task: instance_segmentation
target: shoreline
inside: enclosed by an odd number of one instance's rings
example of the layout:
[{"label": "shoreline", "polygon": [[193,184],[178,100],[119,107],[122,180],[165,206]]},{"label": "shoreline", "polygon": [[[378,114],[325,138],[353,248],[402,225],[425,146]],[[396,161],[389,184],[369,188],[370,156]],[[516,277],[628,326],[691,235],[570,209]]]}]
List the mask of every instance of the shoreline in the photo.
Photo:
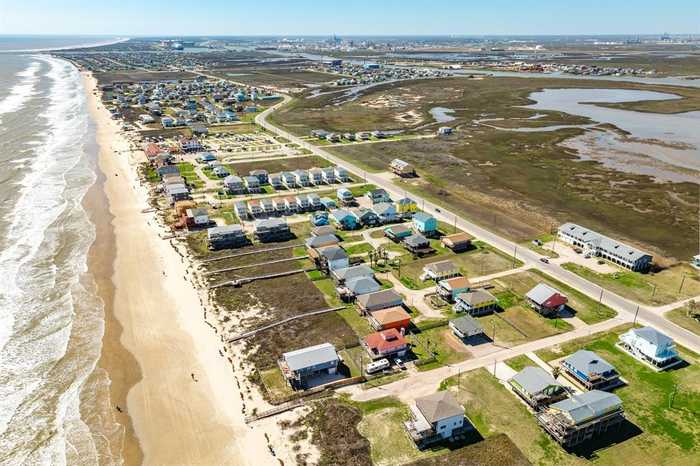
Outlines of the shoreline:
[{"label": "shoreline", "polygon": [[147,206],[148,192],[139,182],[135,167],[145,156],[133,149],[97,96],[95,80],[90,73],[81,72],[90,112],[95,124],[99,151],[98,164],[101,178],[93,185],[102,192],[109,209],[103,208],[104,220],[94,212],[100,209],[99,194],[86,203],[92,218],[108,223],[110,228],[98,230],[99,238],[91,250],[90,273],[94,274],[105,303],[105,331],[99,367],[104,369],[110,376],[110,404],[114,412],[118,404],[123,412],[117,417],[123,428],[124,441],[120,453],[125,457],[125,464],[279,464],[268,449],[264,431],[246,425],[243,411],[244,397],[233,369],[221,352],[221,343],[203,317],[205,309],[198,291],[190,281],[191,267],[174,241],[166,241],[159,235],[167,233],[159,224],[156,214],[142,212]]},{"label": "shoreline", "polygon": [[[109,210],[110,206],[105,191],[105,175],[99,166],[99,154],[102,150],[100,134],[95,124],[95,140],[98,152],[96,162],[96,182],[90,187],[83,200],[83,205],[95,227],[95,240],[88,252],[88,272],[93,278],[97,292],[104,305],[104,331],[100,356],[97,366],[90,379],[106,381],[109,387],[109,399],[102,402],[109,408],[114,425],[118,426],[118,432],[112,432],[112,438],[106,437],[111,429],[98,421],[89,422],[93,413],[81,412],[81,418],[85,419],[93,435],[98,431],[108,439],[108,452],[113,459],[121,459],[125,465],[141,464],[143,455],[130,418],[126,413],[117,411],[116,407],[126,406],[126,398],[129,390],[141,377],[140,369],[135,358],[121,343],[120,339],[124,329],[114,313],[114,289],[112,278],[114,273],[115,247],[115,236],[112,224],[114,217]],[[93,109],[91,105],[91,117]]]}]

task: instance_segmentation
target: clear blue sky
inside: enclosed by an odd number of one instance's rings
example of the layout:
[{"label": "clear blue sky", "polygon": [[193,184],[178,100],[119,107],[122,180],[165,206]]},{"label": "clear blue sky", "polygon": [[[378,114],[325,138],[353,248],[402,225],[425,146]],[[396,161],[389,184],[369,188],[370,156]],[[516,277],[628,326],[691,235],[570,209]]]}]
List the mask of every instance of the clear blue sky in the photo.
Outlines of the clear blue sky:
[{"label": "clear blue sky", "polygon": [[478,0],[347,0],[343,1],[279,0],[242,1],[227,0],[0,0],[0,34],[199,35],[373,35],[455,34],[466,35],[507,34],[621,34],[700,33],[700,0]]}]

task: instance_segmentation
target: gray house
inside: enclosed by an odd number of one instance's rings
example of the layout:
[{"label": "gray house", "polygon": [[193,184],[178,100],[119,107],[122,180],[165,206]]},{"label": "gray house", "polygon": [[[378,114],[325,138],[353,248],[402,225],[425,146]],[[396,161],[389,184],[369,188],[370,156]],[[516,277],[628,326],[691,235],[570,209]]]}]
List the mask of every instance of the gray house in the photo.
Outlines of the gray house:
[{"label": "gray house", "polygon": [[619,378],[619,374],[613,366],[594,352],[586,350],[579,350],[563,360],[561,364],[562,369],[584,387],[588,390],[603,390],[610,389],[622,384]]},{"label": "gray house", "polygon": [[214,227],[207,229],[209,248],[214,250],[239,247],[245,245],[248,241],[242,227],[236,223],[232,225],[227,225]]},{"label": "gray house", "polygon": [[325,374],[336,374],[339,359],[335,347],[329,343],[323,343],[318,345],[312,346],[289,352],[283,354],[279,362],[280,367],[284,376],[293,388],[304,388],[310,378]]},{"label": "gray house", "polygon": [[531,366],[527,366],[508,381],[513,391],[523,398],[531,407],[538,410],[543,406],[559,401],[567,397],[568,393],[564,386],[557,382],[552,375],[540,367]]},{"label": "gray house", "polygon": [[359,296],[357,299],[358,309],[362,314],[367,314],[377,310],[385,309],[390,307],[401,306],[403,305],[403,297],[392,289],[383,290]]},{"label": "gray house", "polygon": [[334,280],[337,284],[342,284],[349,280],[351,280],[360,277],[374,277],[374,272],[372,268],[365,264],[361,264],[355,266],[344,268],[339,269],[332,271],[331,275]]},{"label": "gray house", "polygon": [[469,315],[465,315],[449,321],[449,327],[457,337],[464,339],[484,333],[484,329],[476,319]]},{"label": "gray house", "polygon": [[465,421],[464,408],[457,402],[449,391],[442,391],[416,399],[415,405],[411,407],[411,420],[405,422],[404,426],[410,437],[416,444],[418,448],[422,449],[430,445],[453,438],[457,434],[471,428],[471,424]]},{"label": "gray house", "polygon": [[611,430],[619,429],[619,425],[624,421],[622,402],[620,398],[613,394],[597,390],[592,390],[555,403],[546,408],[537,414],[538,423],[559,443],[565,447],[570,448],[585,442],[599,435]]}]

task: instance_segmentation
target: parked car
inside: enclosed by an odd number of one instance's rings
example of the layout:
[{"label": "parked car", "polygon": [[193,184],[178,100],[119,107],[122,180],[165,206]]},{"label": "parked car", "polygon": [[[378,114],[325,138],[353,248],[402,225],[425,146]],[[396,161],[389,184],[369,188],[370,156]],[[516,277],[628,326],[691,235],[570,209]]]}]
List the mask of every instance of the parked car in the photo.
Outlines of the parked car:
[{"label": "parked car", "polygon": [[402,359],[396,357],[394,361],[397,367],[402,370],[405,370],[406,368],[405,364]]},{"label": "parked car", "polygon": [[541,260],[540,261],[547,264],[549,263],[549,258],[545,257],[543,257],[539,259]]}]

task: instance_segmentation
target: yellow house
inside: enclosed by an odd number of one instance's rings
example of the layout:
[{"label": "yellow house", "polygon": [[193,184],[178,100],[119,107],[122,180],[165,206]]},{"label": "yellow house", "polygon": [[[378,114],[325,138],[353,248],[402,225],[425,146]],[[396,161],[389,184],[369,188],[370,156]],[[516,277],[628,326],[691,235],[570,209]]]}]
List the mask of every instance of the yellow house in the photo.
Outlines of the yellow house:
[{"label": "yellow house", "polygon": [[412,213],[417,211],[417,203],[413,200],[409,198],[402,198],[397,203],[397,210],[399,214],[408,213]]}]

